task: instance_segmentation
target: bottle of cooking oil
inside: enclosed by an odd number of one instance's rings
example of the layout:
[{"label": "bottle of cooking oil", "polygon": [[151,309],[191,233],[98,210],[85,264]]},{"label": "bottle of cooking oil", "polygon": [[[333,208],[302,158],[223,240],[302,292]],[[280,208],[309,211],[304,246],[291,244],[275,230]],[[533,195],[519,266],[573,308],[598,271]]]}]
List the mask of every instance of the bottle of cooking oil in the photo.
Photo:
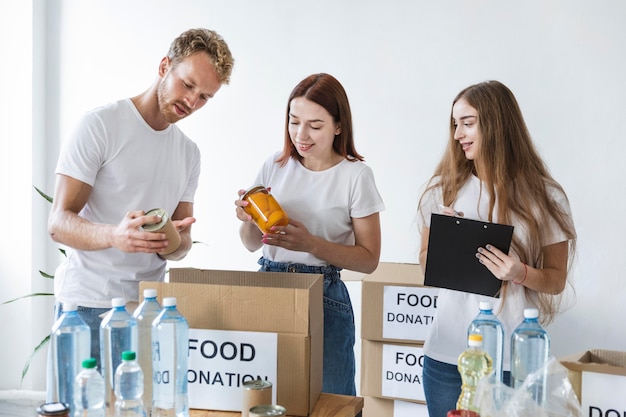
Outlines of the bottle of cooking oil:
[{"label": "bottle of cooking oil", "polygon": [[462,379],[461,393],[458,399],[456,408],[459,410],[469,410],[477,412],[479,411],[478,407],[474,403],[478,384],[481,378],[488,375],[492,372],[492,358],[482,348],[482,336],[479,334],[470,334],[468,337],[468,348],[458,357],[458,369]]}]

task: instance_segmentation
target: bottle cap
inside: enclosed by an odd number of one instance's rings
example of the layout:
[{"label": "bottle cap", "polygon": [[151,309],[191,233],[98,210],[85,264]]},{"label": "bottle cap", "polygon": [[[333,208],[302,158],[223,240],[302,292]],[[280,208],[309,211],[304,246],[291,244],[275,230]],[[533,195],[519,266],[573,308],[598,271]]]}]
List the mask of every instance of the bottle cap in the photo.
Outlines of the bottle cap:
[{"label": "bottle cap", "polygon": [[69,302],[67,303],[62,303],[62,311],[64,312],[75,311],[77,310],[77,306],[75,303],[71,303]]},{"label": "bottle cap", "polygon": [[86,369],[92,369],[96,367],[97,363],[95,358],[89,358],[82,361],[82,367]]},{"label": "bottle cap", "polygon": [[478,334],[470,334],[468,337],[468,342],[469,346],[481,346],[483,341],[483,339],[482,335]]},{"label": "bottle cap", "polygon": [[479,309],[482,310],[492,310],[492,303],[488,301],[481,301],[479,304]]},{"label": "bottle cap", "polygon": [[122,352],[122,360],[127,361],[135,360],[136,358],[136,353],[133,351],[126,351]]},{"label": "bottle cap", "polygon": [[112,307],[118,307],[125,306],[126,302],[126,300],[122,297],[116,297],[111,300]]},{"label": "bottle cap", "polygon": [[176,298],[174,297],[165,297],[163,300],[163,306],[165,307],[169,307],[176,306]]},{"label": "bottle cap", "polygon": [[528,318],[532,319],[540,317],[539,316],[539,314],[538,309],[534,308],[528,308],[524,309],[524,318]]},{"label": "bottle cap", "polygon": [[146,288],[148,289],[144,289],[143,296],[144,294],[144,298],[156,298],[157,296],[157,290],[152,288]]}]

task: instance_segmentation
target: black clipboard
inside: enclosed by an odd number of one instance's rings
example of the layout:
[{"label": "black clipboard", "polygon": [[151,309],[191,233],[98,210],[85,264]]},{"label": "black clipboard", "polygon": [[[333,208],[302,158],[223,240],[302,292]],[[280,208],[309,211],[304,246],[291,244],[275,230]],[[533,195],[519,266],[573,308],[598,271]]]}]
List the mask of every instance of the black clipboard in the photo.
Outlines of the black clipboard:
[{"label": "black clipboard", "polygon": [[487,244],[491,244],[505,253],[509,253],[513,232],[513,226],[432,213],[431,218],[427,257],[425,270],[424,285],[450,289],[494,297],[498,297],[502,282],[494,276],[475,256],[479,247],[483,247]]}]

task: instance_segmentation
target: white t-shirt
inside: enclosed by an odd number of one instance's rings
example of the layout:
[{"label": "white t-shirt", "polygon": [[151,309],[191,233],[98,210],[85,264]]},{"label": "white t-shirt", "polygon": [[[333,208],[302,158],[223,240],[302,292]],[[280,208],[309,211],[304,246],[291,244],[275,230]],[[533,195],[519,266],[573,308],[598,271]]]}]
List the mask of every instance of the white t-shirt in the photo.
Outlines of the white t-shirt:
[{"label": "white t-shirt", "polygon": [[[180,202],[193,202],[200,172],[200,153],[197,145],[182,133],[178,127],[171,125],[161,131],[155,131],[144,120],[130,99],[124,99],[87,112],[73,134],[64,145],[57,164],[56,173],[66,175],[93,186],[87,204],[78,215],[94,223],[118,224],[128,211],[163,208],[171,215]],[[135,253],[126,253],[114,248],[102,250],[92,251],[68,250],[66,261],[59,266],[55,274],[55,294],[58,300],[88,307],[109,307],[111,298],[124,297],[129,301],[138,299],[138,281],[160,281],[164,279],[166,262],[155,254]]]},{"label": "white t-shirt", "polygon": [[[290,158],[284,168],[274,161],[280,156],[277,152],[265,162],[256,179],[256,183],[271,188],[271,193],[285,210],[290,218],[303,223],[311,234],[335,243],[347,245],[354,245],[354,235],[352,227],[352,218],[362,218],[384,210],[384,203],[377,189],[371,168],[361,161],[352,162],[345,159],[338,164],[324,171],[312,171],[306,168],[297,160]],[[306,252],[293,251],[270,245],[263,245],[263,256],[267,259],[278,262],[302,263],[311,266],[327,266],[328,263]]]},{"label": "white t-shirt", "polygon": [[[534,306],[528,305],[522,285],[510,283],[507,290],[506,301],[501,310],[501,299],[442,288],[439,293],[436,315],[424,345],[424,353],[435,360],[456,365],[460,353],[467,348],[467,330],[470,323],[478,313],[480,301],[490,301],[493,306],[493,311],[502,323],[505,333],[503,367],[507,372],[510,368],[510,338],[513,331],[522,321],[524,308]],[[452,208],[463,213],[465,218],[484,221],[488,221],[488,205],[490,196],[477,177],[473,176],[461,187]],[[431,213],[440,213],[439,205],[443,204],[442,189],[438,187],[426,193],[419,208],[418,221],[420,227],[430,227]],[[543,226],[541,239],[542,247],[569,240],[552,218]],[[566,196],[561,192],[551,187],[547,190],[565,212],[571,215]],[[513,222],[514,236],[524,243],[528,238],[528,232],[519,224]],[[497,222],[495,211],[493,222]],[[451,259],[455,256],[451,253]]]}]

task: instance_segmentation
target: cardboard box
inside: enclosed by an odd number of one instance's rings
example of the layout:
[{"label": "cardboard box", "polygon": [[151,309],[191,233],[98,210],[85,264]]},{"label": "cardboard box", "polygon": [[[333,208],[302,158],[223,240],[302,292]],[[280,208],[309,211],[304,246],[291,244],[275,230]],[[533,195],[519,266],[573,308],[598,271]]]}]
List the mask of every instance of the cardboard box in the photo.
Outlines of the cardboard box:
[{"label": "cardboard box", "polygon": [[426,405],[409,402],[365,396],[364,400],[363,417],[428,417],[428,411]]},{"label": "cardboard box", "polygon": [[423,369],[423,346],[419,344],[391,343],[366,340],[362,340],[361,395],[380,398],[395,399],[416,403],[425,404],[425,398],[422,381]]},{"label": "cardboard box", "polygon": [[380,263],[377,269],[372,273],[362,278],[362,305],[361,338],[369,340],[408,343],[424,343],[435,315],[439,288],[427,287],[423,286],[423,275],[420,265],[416,264],[388,263]]},{"label": "cardboard box", "polygon": [[626,364],[626,352],[597,349],[593,349],[581,353],[570,355],[561,359],[561,364],[568,369],[568,377],[577,396],[581,403],[583,415],[593,417],[622,416],[626,415]]},{"label": "cardboard box", "polygon": [[[207,329],[252,332],[268,332],[277,334],[277,380],[273,382],[277,403],[285,407],[291,415],[306,416],[310,413],[319,397],[322,385],[323,341],[323,276],[314,274],[280,273],[241,271],[204,270],[192,268],[171,268],[169,274],[169,283],[141,282],[140,287],[142,293],[144,288],[156,288],[160,301],[164,297],[176,297],[178,309],[187,320],[191,329]],[[194,408],[194,400],[190,395],[190,407]],[[207,391],[212,388],[207,384]],[[242,390],[237,395],[244,395]]]}]

